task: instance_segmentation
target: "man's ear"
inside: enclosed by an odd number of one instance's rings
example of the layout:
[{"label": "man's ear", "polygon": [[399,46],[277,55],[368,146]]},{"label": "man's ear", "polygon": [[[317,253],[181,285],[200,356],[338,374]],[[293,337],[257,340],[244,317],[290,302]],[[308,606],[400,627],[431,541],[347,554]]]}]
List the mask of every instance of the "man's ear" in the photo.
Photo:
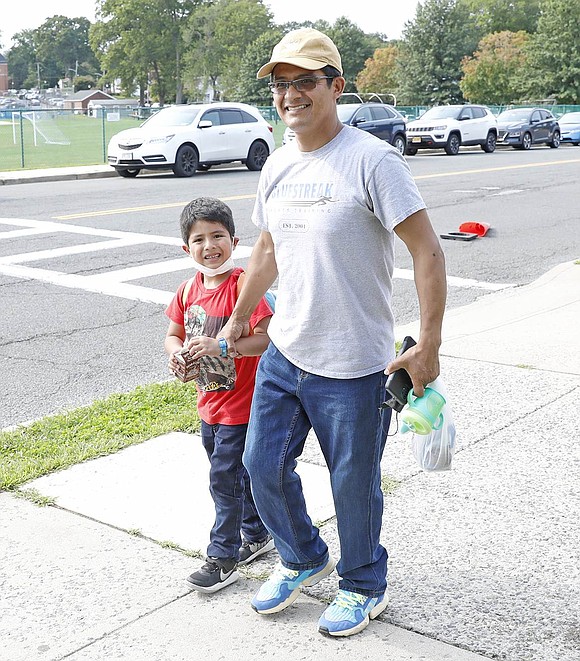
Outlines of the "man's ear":
[{"label": "man's ear", "polygon": [[234,237],[233,240],[233,248],[235,249],[239,242],[239,238],[238,237]]},{"label": "man's ear", "polygon": [[186,245],[182,245],[182,249],[190,256],[191,256],[190,250],[188,246]]}]

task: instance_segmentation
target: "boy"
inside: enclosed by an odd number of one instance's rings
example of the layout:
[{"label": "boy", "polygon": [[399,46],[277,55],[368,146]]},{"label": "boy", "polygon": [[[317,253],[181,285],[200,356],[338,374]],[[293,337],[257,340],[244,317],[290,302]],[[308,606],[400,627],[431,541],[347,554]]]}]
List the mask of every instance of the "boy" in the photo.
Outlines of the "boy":
[{"label": "boy", "polygon": [[192,279],[182,283],[166,311],[170,321],[164,345],[169,357],[169,368],[176,375],[182,370],[176,355],[187,350],[196,365],[197,408],[202,422],[201,432],[202,442],[210,461],[210,491],[216,508],[216,519],[210,534],[206,563],[187,578],[189,588],[211,594],[238,580],[237,565],[247,563],[274,548],[274,542],[259,517],[250,491],[249,478],[242,461],[256,370],[259,358],[269,343],[267,329],[272,313],[264,298],[259,302],[241,339],[236,344],[236,357],[228,356],[227,345],[219,335],[235,305],[244,271],[234,265],[231,255],[238,242],[231,209],[218,199],[201,197],[189,203],[182,212],[180,219],[183,248],[191,257],[198,272]]}]

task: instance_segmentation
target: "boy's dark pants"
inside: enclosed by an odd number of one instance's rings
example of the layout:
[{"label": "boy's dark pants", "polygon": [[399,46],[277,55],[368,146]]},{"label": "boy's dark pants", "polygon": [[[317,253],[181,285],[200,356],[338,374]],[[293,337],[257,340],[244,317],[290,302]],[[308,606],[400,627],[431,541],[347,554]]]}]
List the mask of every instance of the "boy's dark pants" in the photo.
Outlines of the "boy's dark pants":
[{"label": "boy's dark pants", "polygon": [[214,525],[210,533],[210,543],[207,549],[208,556],[224,559],[237,559],[242,538],[252,543],[261,540],[268,534],[258,514],[251,494],[249,476],[242,462],[242,458],[248,425],[228,425],[218,424],[210,425],[202,421],[201,432],[202,442],[210,461],[210,492],[215,505],[216,517]]}]

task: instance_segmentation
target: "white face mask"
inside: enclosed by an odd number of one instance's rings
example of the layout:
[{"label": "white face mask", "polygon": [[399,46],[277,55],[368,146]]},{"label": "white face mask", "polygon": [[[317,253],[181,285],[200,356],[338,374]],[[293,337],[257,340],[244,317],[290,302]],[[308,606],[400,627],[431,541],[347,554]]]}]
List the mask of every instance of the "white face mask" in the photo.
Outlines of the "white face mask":
[{"label": "white face mask", "polygon": [[231,256],[223,264],[218,267],[214,268],[210,268],[198,263],[197,261],[193,260],[193,266],[199,271],[203,274],[209,277],[220,275],[227,272],[231,270],[236,266]]}]

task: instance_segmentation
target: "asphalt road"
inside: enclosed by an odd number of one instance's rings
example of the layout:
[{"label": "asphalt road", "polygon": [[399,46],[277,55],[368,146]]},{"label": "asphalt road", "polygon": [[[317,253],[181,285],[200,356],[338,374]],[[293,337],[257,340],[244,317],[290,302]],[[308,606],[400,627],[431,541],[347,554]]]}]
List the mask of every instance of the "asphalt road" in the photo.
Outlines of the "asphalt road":
[{"label": "asphalt road", "polygon": [[[240,239],[237,262],[243,267],[257,233],[250,219],[259,174],[241,167],[216,169],[182,180],[167,174],[146,174],[133,179],[114,178],[4,186],[0,188],[0,361],[2,390],[0,427],[21,423],[146,383],[168,379],[162,344],[167,322],[163,311],[167,300],[188,275],[180,245],[178,219],[182,207],[195,196],[208,195],[223,198],[232,207]],[[422,153],[408,159],[438,234],[456,231],[464,221],[489,222],[491,229],[485,237],[471,242],[441,240],[446,254],[449,283],[448,308],[464,305],[497,288],[518,286],[531,282],[558,263],[580,257],[578,182],[580,178],[580,149],[566,146],[555,151],[541,146],[524,153],[500,148],[491,156],[479,150],[464,151],[454,158],[440,153]],[[397,241],[394,306],[398,325],[418,317],[410,258],[402,243]]]}]

